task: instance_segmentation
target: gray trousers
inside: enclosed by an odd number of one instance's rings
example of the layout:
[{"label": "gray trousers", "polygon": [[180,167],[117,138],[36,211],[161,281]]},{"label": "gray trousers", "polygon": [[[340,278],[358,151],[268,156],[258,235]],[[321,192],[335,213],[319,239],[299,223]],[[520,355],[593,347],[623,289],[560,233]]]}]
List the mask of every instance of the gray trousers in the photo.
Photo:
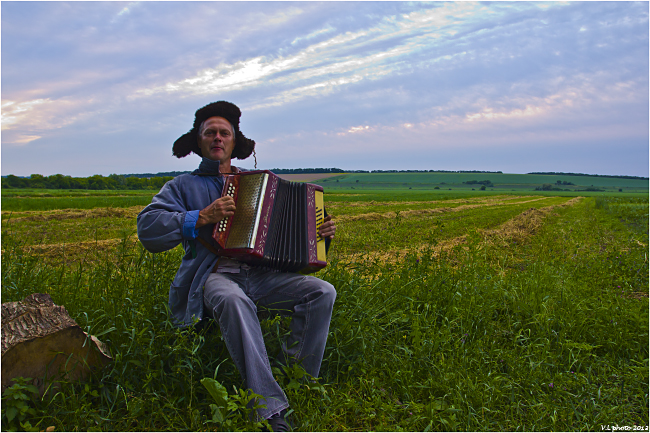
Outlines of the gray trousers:
[{"label": "gray trousers", "polygon": [[204,303],[206,313],[217,320],[229,352],[248,388],[265,398],[259,403],[267,405],[265,409],[258,410],[259,416],[267,419],[289,406],[287,398],[273,376],[267,354],[257,313],[258,306],[277,311],[281,314],[291,316],[290,335],[282,344],[281,363],[298,361],[311,376],[318,377],[326,343],[336,292],[332,285],[318,278],[297,274],[272,272],[257,268],[242,269],[240,273],[212,273],[205,282]]}]

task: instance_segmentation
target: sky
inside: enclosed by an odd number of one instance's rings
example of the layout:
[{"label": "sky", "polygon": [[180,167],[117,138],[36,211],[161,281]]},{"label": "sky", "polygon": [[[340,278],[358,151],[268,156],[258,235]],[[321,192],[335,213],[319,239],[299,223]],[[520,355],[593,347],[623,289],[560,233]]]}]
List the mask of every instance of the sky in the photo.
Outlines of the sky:
[{"label": "sky", "polygon": [[[258,169],[335,167],[347,170],[478,170],[520,173],[543,171],[642,176],[649,175],[649,2],[50,2],[1,2],[1,175],[59,174],[81,176],[194,170],[201,160],[194,154],[178,160],[172,154],[172,142],[191,129],[196,109],[220,99],[235,103],[242,111],[240,131],[255,142]],[[248,169],[256,168],[252,157],[233,164]]]}]

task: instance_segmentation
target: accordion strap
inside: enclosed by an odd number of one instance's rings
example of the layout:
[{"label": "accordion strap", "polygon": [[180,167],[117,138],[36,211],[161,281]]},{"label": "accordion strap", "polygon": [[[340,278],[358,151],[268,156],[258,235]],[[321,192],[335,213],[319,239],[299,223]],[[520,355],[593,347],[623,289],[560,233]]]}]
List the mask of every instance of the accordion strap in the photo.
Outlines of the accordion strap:
[{"label": "accordion strap", "polygon": [[[213,246],[203,239],[199,237],[195,238],[205,247],[211,252],[216,255],[218,256],[218,252]],[[221,257],[219,257],[216,262],[211,272],[216,272],[216,271],[218,267],[219,261]]]},{"label": "accordion strap", "polygon": [[216,255],[218,255],[218,251],[209,243],[203,239],[199,237],[195,238],[205,247],[211,252]]}]

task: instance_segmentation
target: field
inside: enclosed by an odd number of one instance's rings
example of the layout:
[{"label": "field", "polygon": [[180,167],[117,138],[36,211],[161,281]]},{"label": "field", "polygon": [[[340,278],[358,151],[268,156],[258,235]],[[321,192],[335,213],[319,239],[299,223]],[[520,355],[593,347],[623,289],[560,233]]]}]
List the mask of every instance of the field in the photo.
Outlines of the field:
[{"label": "field", "polygon": [[[433,190],[431,178],[401,185],[405,178],[350,174],[325,179],[326,205],[338,225],[327,268],[315,275],[333,283],[338,293],[319,383],[304,381],[299,368],[278,376],[292,404],[291,420],[300,431],[558,431],[603,430],[604,426],[648,426],[648,185],[602,184],[609,192],[532,192],[532,188],[500,188],[496,176],[481,174],[452,180],[458,188]],[[242,384],[214,323],[181,332],[169,323],[166,307],[169,286],[183,254],[180,248],[161,254],[146,253],[136,239],[135,216],[151,200],[152,192],[83,192],[7,190],[2,195],[2,302],[17,301],[34,292],[49,293],[55,302],[65,306],[77,323],[109,345],[114,361],[84,384],[66,384],[43,399],[32,397],[27,401],[32,412],[8,419],[9,397],[3,397],[2,430],[54,427],[55,431],[182,431],[252,430],[260,427],[247,418],[247,396],[238,392]],[[275,353],[287,328],[287,320],[272,316],[261,321],[270,354]],[[205,385],[214,378],[230,392],[225,401],[215,400]],[[461,182],[490,179],[495,189],[480,192]]]},{"label": "field", "polygon": [[[331,190],[396,190],[430,191],[435,188],[450,191],[469,191],[481,189],[481,184],[472,184],[467,182],[491,181],[491,186],[486,186],[486,191],[502,192],[521,192],[533,190],[546,184],[551,185],[564,193],[568,192],[573,194],[577,191],[583,192],[589,188],[596,188],[609,193],[648,193],[649,180],[584,176],[515,174],[499,173],[349,173],[321,180],[322,185]],[[556,185],[559,180],[562,184]],[[588,196],[592,192],[586,192]],[[554,195],[559,192],[553,191]]]}]

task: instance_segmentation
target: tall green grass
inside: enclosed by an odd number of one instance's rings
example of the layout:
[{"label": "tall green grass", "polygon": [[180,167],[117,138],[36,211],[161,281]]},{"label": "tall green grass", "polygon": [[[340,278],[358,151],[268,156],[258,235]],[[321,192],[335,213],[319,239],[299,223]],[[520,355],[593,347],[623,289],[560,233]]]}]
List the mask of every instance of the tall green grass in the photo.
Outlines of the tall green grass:
[{"label": "tall green grass", "polygon": [[601,197],[597,198],[595,204],[596,208],[605,210],[611,215],[615,216],[621,221],[632,227],[641,234],[645,234],[645,241],[647,244],[649,227],[648,223],[649,215],[649,203],[648,196],[643,197],[628,198],[614,197]]},{"label": "tall green grass", "polygon": [[[390,263],[363,261],[343,266],[335,258],[319,276],[333,284],[338,292],[319,386],[308,382],[286,387],[297,428],[304,431],[559,430],[600,430],[603,425],[648,425],[648,302],[629,295],[648,292],[647,250],[634,242],[637,231],[588,199],[548,217],[542,230],[525,244],[485,245],[477,232],[469,232],[469,244],[439,257],[427,252]],[[115,360],[85,384],[66,384],[53,396],[31,402],[37,413],[30,422],[41,430],[50,425],[65,431],[113,430],[212,430],[210,396],[199,380],[216,377],[231,392],[243,385],[214,324],[183,331],[172,328],[166,308],[168,288],[183,254],[179,249],[155,255],[127,243],[105,251],[105,261],[52,266],[25,252],[15,238],[4,236],[2,260],[2,302],[18,300],[33,292],[49,292],[56,303],[65,306],[79,325],[108,344]],[[261,321],[270,354],[275,353],[286,330],[286,320],[273,318]],[[251,428],[243,421],[230,428]],[[290,379],[278,377],[287,386]]]}]

